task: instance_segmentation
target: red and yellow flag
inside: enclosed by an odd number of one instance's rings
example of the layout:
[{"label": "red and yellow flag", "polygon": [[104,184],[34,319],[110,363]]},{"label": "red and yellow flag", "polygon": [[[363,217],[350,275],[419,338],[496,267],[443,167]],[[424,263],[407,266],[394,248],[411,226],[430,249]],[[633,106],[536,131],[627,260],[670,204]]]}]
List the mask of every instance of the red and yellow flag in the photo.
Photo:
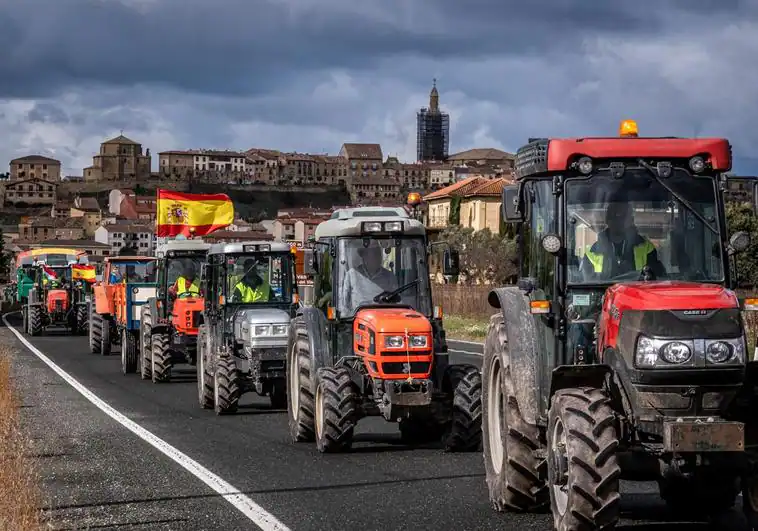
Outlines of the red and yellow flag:
[{"label": "red and yellow flag", "polygon": [[181,234],[187,237],[194,236],[203,236],[228,226],[234,222],[234,204],[227,194],[194,194],[177,192],[166,190],[158,190],[156,225],[156,237],[173,237]]},{"label": "red and yellow flag", "polygon": [[89,282],[96,282],[96,269],[94,265],[86,265],[76,264],[72,266],[72,280],[83,280]]}]

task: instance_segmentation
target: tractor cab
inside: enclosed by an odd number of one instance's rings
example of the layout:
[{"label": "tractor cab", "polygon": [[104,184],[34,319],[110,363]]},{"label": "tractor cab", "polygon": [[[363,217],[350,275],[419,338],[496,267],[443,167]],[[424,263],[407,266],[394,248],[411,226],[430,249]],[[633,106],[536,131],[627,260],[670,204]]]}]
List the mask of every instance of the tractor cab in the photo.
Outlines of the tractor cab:
[{"label": "tractor cab", "polygon": [[[736,285],[730,258],[749,247],[749,234],[739,231],[728,238],[724,199],[731,162],[731,144],[724,138],[639,138],[635,121],[625,121],[617,138],[532,139],[516,153],[516,184],[503,189],[502,219],[518,224],[520,237],[520,278],[517,286],[493,289],[488,302],[499,311],[491,319],[483,359],[484,455],[491,501],[497,507],[529,512],[551,502],[556,529],[612,527],[618,519],[618,478],[658,482],[662,498],[675,510],[696,510],[713,517],[734,505],[739,476],[750,470],[744,451],[748,446],[746,416],[736,414],[738,392],[753,387],[741,310],[746,309],[731,289]],[[541,493],[531,498],[519,497],[516,492]],[[519,455],[518,468],[509,460],[512,455]]]}]

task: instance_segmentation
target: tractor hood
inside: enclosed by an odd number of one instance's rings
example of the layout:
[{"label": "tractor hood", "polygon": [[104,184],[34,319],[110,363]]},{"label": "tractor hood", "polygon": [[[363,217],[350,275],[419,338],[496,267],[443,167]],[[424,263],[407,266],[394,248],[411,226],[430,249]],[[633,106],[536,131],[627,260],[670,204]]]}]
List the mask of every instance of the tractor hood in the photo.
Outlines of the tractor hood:
[{"label": "tractor hood", "polygon": [[739,304],[736,294],[730,290],[718,285],[691,282],[671,281],[654,281],[652,282],[635,282],[613,285],[606,291],[606,298],[621,313],[626,310],[678,310],[682,311],[726,309],[738,308]]}]

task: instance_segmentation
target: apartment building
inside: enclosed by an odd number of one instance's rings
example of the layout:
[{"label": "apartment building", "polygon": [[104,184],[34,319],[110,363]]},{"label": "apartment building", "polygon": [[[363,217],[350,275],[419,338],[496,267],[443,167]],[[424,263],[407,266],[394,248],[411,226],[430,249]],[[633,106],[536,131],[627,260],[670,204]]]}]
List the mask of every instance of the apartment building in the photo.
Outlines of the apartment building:
[{"label": "apartment building", "polygon": [[9,169],[10,179],[12,181],[35,179],[42,179],[50,181],[57,182],[61,180],[61,162],[55,159],[39,155],[30,155],[11,160]]},{"label": "apartment building", "polygon": [[58,183],[40,178],[30,178],[26,179],[12,180],[5,183],[4,188],[3,204],[20,208],[29,207],[53,206],[56,201],[56,195]]},{"label": "apartment building", "polygon": [[117,255],[125,253],[139,255],[153,255],[155,247],[155,237],[153,229],[147,226],[120,221],[115,223],[101,226],[95,232],[95,241],[103,244],[107,244],[110,248],[111,255]]}]

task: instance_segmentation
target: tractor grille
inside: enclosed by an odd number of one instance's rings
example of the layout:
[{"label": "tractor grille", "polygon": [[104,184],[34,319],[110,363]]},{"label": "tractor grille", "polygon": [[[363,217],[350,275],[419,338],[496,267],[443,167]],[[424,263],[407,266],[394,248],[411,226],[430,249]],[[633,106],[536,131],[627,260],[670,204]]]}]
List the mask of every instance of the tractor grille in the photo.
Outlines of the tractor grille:
[{"label": "tractor grille", "polygon": [[385,374],[399,375],[406,374],[412,374],[425,373],[428,371],[430,363],[425,361],[414,361],[410,363],[410,373],[406,368],[409,362],[383,362],[382,367]]}]

